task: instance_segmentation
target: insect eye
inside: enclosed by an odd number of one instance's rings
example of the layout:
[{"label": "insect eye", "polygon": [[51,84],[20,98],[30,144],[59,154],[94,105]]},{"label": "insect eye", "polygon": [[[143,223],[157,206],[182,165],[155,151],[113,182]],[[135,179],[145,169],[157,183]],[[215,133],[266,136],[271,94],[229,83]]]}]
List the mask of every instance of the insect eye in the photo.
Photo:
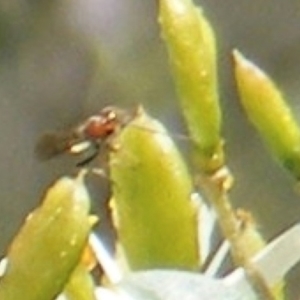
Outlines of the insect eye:
[{"label": "insect eye", "polygon": [[113,121],[117,119],[117,116],[116,109],[112,107],[107,107],[102,110],[101,109],[100,115],[103,120],[103,123],[107,123],[111,121]]},{"label": "insect eye", "polygon": [[117,119],[117,115],[115,111],[110,111],[107,116],[107,120],[111,122],[112,121],[116,121]]}]

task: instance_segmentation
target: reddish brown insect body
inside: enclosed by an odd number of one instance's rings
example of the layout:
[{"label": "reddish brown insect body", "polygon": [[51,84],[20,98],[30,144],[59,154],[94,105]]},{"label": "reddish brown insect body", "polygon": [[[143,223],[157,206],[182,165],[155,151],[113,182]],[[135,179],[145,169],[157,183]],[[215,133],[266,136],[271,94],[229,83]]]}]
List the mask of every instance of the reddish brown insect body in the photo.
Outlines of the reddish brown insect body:
[{"label": "reddish brown insect body", "polygon": [[116,132],[119,128],[125,126],[123,125],[124,121],[124,113],[121,114],[121,111],[113,107],[107,107],[101,110],[99,114],[91,116],[84,122],[75,129],[77,131],[78,135],[82,134],[84,139],[95,140],[101,139],[105,139],[109,136]]},{"label": "reddish brown insect body", "polygon": [[93,160],[97,156],[102,145],[107,144],[107,140],[122,128],[132,119],[132,115],[121,110],[115,107],[106,107],[97,114],[90,117],[72,129],[67,131],[45,134],[40,140],[37,145],[36,150],[37,155],[42,159],[49,159],[57,155],[64,153],[78,154],[87,153],[85,158],[77,165],[81,166]]}]

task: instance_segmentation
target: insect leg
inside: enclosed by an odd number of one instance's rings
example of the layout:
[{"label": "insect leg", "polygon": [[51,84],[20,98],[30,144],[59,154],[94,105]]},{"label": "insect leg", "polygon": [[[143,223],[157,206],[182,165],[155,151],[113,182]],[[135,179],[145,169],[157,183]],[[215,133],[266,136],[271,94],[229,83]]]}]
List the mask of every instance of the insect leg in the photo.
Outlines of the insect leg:
[{"label": "insect leg", "polygon": [[90,146],[91,148],[91,150],[90,155],[89,155],[82,160],[77,163],[76,166],[78,167],[82,167],[94,160],[98,155],[99,153],[100,148],[100,144],[98,142],[94,141],[95,142],[92,142]]}]

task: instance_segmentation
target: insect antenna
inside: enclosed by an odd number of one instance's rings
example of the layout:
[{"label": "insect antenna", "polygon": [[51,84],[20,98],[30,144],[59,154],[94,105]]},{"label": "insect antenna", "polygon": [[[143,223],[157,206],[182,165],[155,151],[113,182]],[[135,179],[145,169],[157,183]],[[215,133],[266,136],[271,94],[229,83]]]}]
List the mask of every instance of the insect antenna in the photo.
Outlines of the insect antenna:
[{"label": "insect antenna", "polygon": [[168,131],[160,131],[144,126],[143,126],[136,124],[130,124],[128,125],[142,130],[148,131],[149,133],[158,134],[166,135],[177,140],[179,140],[191,142],[192,140],[192,138],[185,134],[175,133],[171,133]]}]

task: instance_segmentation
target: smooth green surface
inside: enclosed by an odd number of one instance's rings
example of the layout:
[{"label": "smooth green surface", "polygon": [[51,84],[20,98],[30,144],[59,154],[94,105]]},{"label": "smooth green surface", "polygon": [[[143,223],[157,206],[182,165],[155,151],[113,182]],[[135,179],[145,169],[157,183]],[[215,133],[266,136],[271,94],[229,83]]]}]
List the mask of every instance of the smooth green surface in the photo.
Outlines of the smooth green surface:
[{"label": "smooth green surface", "polygon": [[115,141],[118,149],[111,152],[110,163],[111,179],[113,183],[113,200],[114,214],[117,221],[119,242],[124,249],[131,268],[135,270],[140,269],[163,267],[194,269],[199,265],[197,234],[196,210],[190,198],[192,190],[191,179],[179,153],[161,125],[141,112],[138,117],[123,130]]},{"label": "smooth green surface", "polygon": [[52,300],[60,293],[72,271],[76,266],[81,255],[82,250],[86,243],[90,228],[90,223],[88,217],[90,203],[88,195],[81,178],[76,179],[62,178],[53,185],[48,191],[41,206],[28,216],[25,223],[11,245],[7,255],[8,261],[8,265],[5,273],[0,282],[0,299],[11,300],[15,300],[19,299],[26,300]]},{"label": "smooth green surface", "polygon": [[65,288],[64,293],[68,300],[96,300],[95,295],[95,287],[91,274],[83,264],[79,264],[76,268],[72,274],[68,283]]},{"label": "smooth green surface", "polygon": [[241,102],[248,116],[270,148],[273,153],[282,164],[298,179],[300,178],[300,130],[289,107],[279,89],[266,74],[244,57],[237,51],[234,52],[235,74],[238,90],[240,95]]},{"label": "smooth green surface", "polygon": [[219,104],[216,58],[216,49],[214,33],[209,23],[203,15],[201,10],[194,5],[192,1],[188,0],[160,0],[159,20],[161,27],[162,35],[168,50],[170,61],[180,98],[180,101],[190,135],[196,145],[198,159],[205,171],[211,171],[221,166],[223,161],[222,142],[220,137],[221,115]]}]

